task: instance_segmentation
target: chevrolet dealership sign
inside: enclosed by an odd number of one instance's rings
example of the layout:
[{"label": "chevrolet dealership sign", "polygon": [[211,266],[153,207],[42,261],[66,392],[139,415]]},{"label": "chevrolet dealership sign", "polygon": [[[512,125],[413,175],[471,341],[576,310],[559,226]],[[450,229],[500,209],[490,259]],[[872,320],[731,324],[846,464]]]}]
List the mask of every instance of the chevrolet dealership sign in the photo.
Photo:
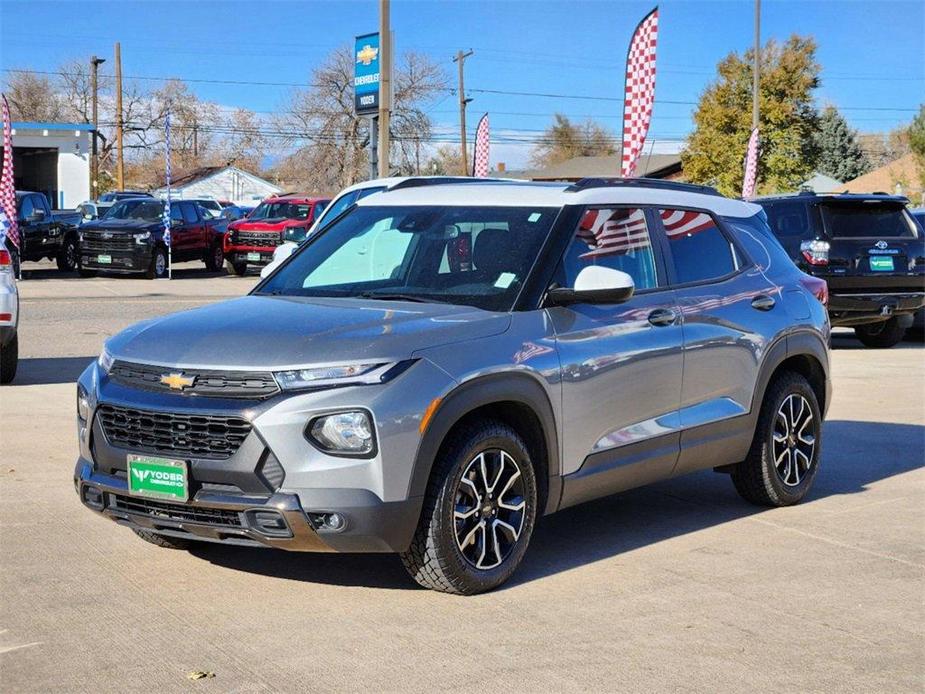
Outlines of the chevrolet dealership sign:
[{"label": "chevrolet dealership sign", "polygon": [[378,32],[356,37],[355,42],[355,74],[354,78],[355,98],[355,109],[358,114],[373,114],[378,112],[379,104],[380,74],[380,45]]}]

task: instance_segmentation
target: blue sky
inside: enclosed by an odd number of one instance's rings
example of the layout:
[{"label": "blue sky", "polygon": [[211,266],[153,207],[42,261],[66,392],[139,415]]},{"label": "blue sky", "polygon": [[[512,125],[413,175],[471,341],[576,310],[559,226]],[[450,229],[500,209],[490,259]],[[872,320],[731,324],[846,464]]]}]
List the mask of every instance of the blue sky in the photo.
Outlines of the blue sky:
[{"label": "blue sky", "polygon": [[[0,5],[0,67],[51,70],[64,60],[98,55],[111,58],[113,41],[121,40],[124,75],[252,82],[307,82],[311,71],[331,50],[379,27],[376,0],[329,2],[239,0],[226,2],[157,1],[147,0],[49,2],[1,0]],[[455,83],[455,67],[451,60],[457,49],[475,49],[466,65],[466,86],[473,100],[469,110],[471,128],[482,112],[490,111],[493,133],[519,131],[525,138],[544,129],[556,110],[579,119],[590,116],[617,130],[621,119],[619,102],[490,94],[478,89],[620,97],[626,48],[633,27],[654,5],[653,1],[525,2],[510,0],[451,2],[392,0],[392,23],[398,51],[411,49],[428,54],[443,65]],[[884,130],[909,121],[925,96],[925,4],[919,0],[896,2],[885,0],[808,2],[763,0],[761,37],[783,39],[793,32],[815,36],[823,69],[818,101],[838,106],[854,127],[864,132]],[[715,74],[715,63],[731,50],[743,51],[752,43],[752,2],[661,1],[657,97],[650,137],[679,141],[690,131],[693,102]],[[191,86],[204,99],[266,113],[283,107],[289,87],[192,82]],[[458,119],[455,98],[450,94],[430,110],[438,128],[451,132]],[[507,159],[510,165],[524,164],[526,147],[493,146],[493,162]]]}]

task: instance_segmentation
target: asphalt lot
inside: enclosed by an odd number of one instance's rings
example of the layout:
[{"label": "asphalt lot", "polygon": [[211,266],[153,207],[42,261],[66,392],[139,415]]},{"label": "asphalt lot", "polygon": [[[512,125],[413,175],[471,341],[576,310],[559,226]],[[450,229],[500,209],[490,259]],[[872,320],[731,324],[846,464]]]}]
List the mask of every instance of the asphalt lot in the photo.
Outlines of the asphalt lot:
[{"label": "asphalt lot", "polygon": [[[866,350],[847,333],[834,339],[834,397],[825,430],[822,467],[808,501],[797,507],[765,511],[742,503],[726,477],[707,471],[574,508],[540,521],[524,564],[510,584],[489,595],[460,598],[424,591],[407,577],[397,557],[386,555],[316,555],[206,546],[190,553],[159,549],[80,507],[71,483],[75,454],[73,381],[109,336],[135,320],[245,293],[257,279],[207,275],[200,264],[184,264],[173,282],[130,279],[64,279],[48,266],[27,265],[32,277],[21,283],[21,361],[17,381],[0,392],[0,687],[9,692],[86,691],[485,691],[924,691],[925,679],[925,350],[914,341],[887,351]],[[216,673],[212,679],[187,680],[194,669]]]}]

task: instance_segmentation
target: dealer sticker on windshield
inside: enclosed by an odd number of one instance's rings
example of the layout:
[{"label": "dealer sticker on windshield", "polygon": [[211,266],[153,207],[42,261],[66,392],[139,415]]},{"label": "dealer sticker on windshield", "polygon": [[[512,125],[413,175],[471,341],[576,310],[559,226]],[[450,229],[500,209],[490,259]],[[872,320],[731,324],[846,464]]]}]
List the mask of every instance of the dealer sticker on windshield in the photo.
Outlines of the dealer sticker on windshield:
[{"label": "dealer sticker on windshield", "polygon": [[187,465],[185,461],[161,458],[149,456],[128,455],[127,460],[129,494],[181,501],[186,501],[189,495],[188,490],[188,484]]},{"label": "dealer sticker on windshield", "polygon": [[869,256],[869,262],[871,271],[887,271],[892,272],[894,269],[894,262],[891,256],[882,257],[874,256]]}]

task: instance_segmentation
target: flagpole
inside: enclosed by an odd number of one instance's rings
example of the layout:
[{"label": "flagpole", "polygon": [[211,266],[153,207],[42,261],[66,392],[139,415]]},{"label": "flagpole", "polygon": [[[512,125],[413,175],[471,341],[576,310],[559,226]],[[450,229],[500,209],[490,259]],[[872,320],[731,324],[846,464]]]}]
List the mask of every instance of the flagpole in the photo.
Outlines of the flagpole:
[{"label": "flagpole", "polygon": [[760,81],[759,77],[760,61],[760,4],[761,0],[755,0],[754,32],[753,79],[753,97],[752,128],[753,130],[759,127],[759,85]]}]

